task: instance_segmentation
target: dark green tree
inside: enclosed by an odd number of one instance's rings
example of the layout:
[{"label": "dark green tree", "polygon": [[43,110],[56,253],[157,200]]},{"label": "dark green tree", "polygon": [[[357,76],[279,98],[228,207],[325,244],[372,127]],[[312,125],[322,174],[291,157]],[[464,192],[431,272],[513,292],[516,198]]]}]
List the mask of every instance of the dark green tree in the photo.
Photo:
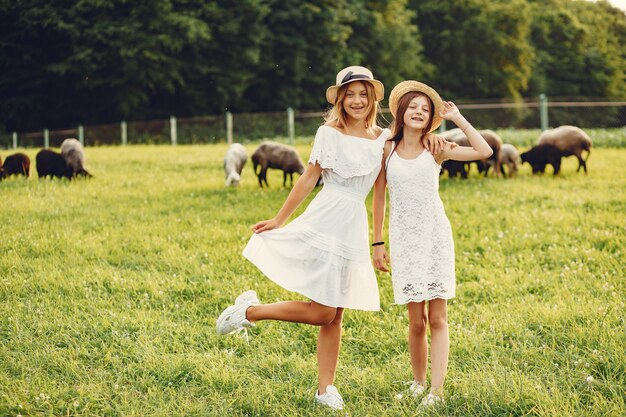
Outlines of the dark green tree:
[{"label": "dark green tree", "polygon": [[530,24],[529,8],[526,0],[412,0],[412,8],[417,12],[416,21],[421,32],[426,59],[438,68],[427,80],[445,96],[452,98],[496,98],[507,97],[518,98],[526,88],[530,73],[530,61],[532,50],[528,40]]},{"label": "dark green tree", "polygon": [[386,97],[395,85],[401,81],[408,79],[422,80],[433,73],[435,67],[425,59],[420,32],[414,22],[415,12],[409,9],[407,0],[386,0],[384,1],[364,1],[351,3],[351,9],[354,20],[348,45],[358,53],[357,60],[372,68],[375,74],[386,86]]}]

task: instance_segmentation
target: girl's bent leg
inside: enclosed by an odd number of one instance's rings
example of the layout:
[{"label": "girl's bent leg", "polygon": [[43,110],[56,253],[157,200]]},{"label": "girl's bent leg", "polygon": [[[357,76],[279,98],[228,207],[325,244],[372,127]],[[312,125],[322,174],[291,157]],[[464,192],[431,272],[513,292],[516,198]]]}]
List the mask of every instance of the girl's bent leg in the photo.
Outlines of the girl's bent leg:
[{"label": "girl's bent leg", "polygon": [[449,343],[449,338],[447,318],[447,300],[443,299],[435,299],[430,301],[428,311],[431,334],[431,393],[441,397],[443,394],[443,387],[448,365]]},{"label": "girl's bent leg", "polygon": [[426,377],[428,353],[428,348],[426,332],[427,328],[427,318],[425,310],[425,302],[415,303],[417,302],[411,302],[407,304],[409,319],[409,334],[408,339],[409,349],[414,380],[425,386],[426,382]]},{"label": "girl's bent leg", "polygon": [[263,320],[275,320],[293,322],[322,326],[330,323],[334,320],[337,313],[337,308],[322,305],[312,301],[307,302],[301,301],[287,301],[278,303],[253,305],[248,308],[246,312],[246,318],[252,322]]},{"label": "girl's bent leg", "polygon": [[343,308],[337,308],[335,318],[328,324],[320,326],[317,348],[318,368],[318,394],[325,394],[327,385],[333,385],[338,359],[340,349],[342,325]]}]

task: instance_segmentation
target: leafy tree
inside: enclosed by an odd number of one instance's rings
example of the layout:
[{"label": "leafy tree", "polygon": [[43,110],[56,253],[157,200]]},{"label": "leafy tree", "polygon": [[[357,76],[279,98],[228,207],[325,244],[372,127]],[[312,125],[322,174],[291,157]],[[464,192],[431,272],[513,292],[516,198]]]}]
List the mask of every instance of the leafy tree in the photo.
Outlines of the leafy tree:
[{"label": "leafy tree", "polygon": [[260,39],[258,23],[267,11],[261,1],[250,0],[201,3],[190,1],[152,0],[100,0],[60,1],[27,0],[18,2],[3,1],[0,5],[0,68],[5,75],[0,78],[0,110],[9,130],[97,122],[175,113],[179,104],[185,113],[193,111],[190,106],[200,104],[197,109],[205,112],[218,110],[243,90],[254,73],[252,66],[258,61]]},{"label": "leafy tree", "polygon": [[354,19],[352,26],[353,33],[349,40],[348,45],[358,53],[357,61],[371,67],[376,77],[384,83],[387,97],[393,87],[402,80],[413,79],[421,80],[433,73],[435,68],[423,55],[423,48],[419,30],[413,21],[415,17],[415,11],[408,9],[408,0],[365,1],[359,2],[353,2],[351,8]]},{"label": "leafy tree", "polygon": [[255,76],[246,90],[243,102],[239,104],[238,109],[247,110],[283,110],[288,107],[299,108],[318,108],[326,106],[324,91],[334,80],[335,73],[348,63],[352,62],[356,52],[347,49],[347,41],[351,33],[349,12],[346,1],[320,0],[271,0],[267,2],[270,12],[266,16],[263,23],[269,32],[261,44],[260,59]]},{"label": "leafy tree", "polygon": [[422,35],[426,59],[435,64],[438,69],[427,80],[440,90],[444,96],[455,98],[492,98],[509,97],[518,98],[526,88],[530,73],[530,60],[532,52],[528,39],[530,24],[528,3],[524,0],[412,0],[412,8],[417,11],[416,21]]},{"label": "leafy tree", "polygon": [[559,0],[533,2],[532,7],[533,22],[531,39],[536,52],[529,92],[533,94],[545,93],[550,96],[626,97],[626,86],[623,72],[626,65],[626,15],[605,2],[595,4],[587,2],[576,2]]}]

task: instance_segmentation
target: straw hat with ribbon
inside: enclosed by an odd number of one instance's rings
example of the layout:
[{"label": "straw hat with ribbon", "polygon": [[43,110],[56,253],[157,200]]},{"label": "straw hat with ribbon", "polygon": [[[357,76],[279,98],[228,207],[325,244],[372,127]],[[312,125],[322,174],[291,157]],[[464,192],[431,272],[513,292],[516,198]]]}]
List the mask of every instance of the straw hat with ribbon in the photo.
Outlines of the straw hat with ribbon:
[{"label": "straw hat with ribbon", "polygon": [[430,132],[434,131],[441,125],[442,121],[440,114],[443,108],[443,102],[440,96],[434,89],[423,83],[412,80],[408,80],[400,83],[394,87],[389,96],[389,108],[394,118],[397,119],[396,115],[399,100],[406,94],[412,92],[418,92],[427,95],[432,101],[434,105],[434,111],[432,111],[432,122]]},{"label": "straw hat with ribbon", "polygon": [[355,81],[366,81],[373,85],[375,93],[376,101],[381,101],[384,97],[384,85],[379,81],[374,79],[372,72],[367,68],[360,66],[351,66],[341,70],[337,75],[335,85],[328,87],[326,94],[327,101],[334,105],[337,98],[337,93],[340,87],[348,83]]}]

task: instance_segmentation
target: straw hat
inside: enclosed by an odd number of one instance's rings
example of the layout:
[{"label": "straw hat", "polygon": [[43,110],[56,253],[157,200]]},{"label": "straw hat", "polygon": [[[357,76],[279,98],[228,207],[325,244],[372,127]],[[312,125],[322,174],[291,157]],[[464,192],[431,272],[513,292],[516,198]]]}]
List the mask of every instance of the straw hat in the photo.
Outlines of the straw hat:
[{"label": "straw hat", "polygon": [[336,85],[330,86],[326,92],[326,98],[329,103],[334,105],[337,97],[338,90],[341,86],[354,81],[366,81],[373,85],[375,91],[376,101],[381,101],[384,97],[384,85],[379,81],[374,79],[372,72],[367,68],[360,66],[351,66],[341,70],[337,75],[336,80]]},{"label": "straw hat", "polygon": [[443,102],[440,96],[434,89],[423,83],[412,80],[408,80],[400,83],[394,87],[389,96],[389,108],[394,118],[397,119],[396,114],[398,107],[398,103],[402,96],[411,92],[419,92],[428,96],[432,101],[434,105],[434,110],[432,113],[432,123],[430,132],[434,131],[441,125],[442,121],[440,114],[443,108]]}]

